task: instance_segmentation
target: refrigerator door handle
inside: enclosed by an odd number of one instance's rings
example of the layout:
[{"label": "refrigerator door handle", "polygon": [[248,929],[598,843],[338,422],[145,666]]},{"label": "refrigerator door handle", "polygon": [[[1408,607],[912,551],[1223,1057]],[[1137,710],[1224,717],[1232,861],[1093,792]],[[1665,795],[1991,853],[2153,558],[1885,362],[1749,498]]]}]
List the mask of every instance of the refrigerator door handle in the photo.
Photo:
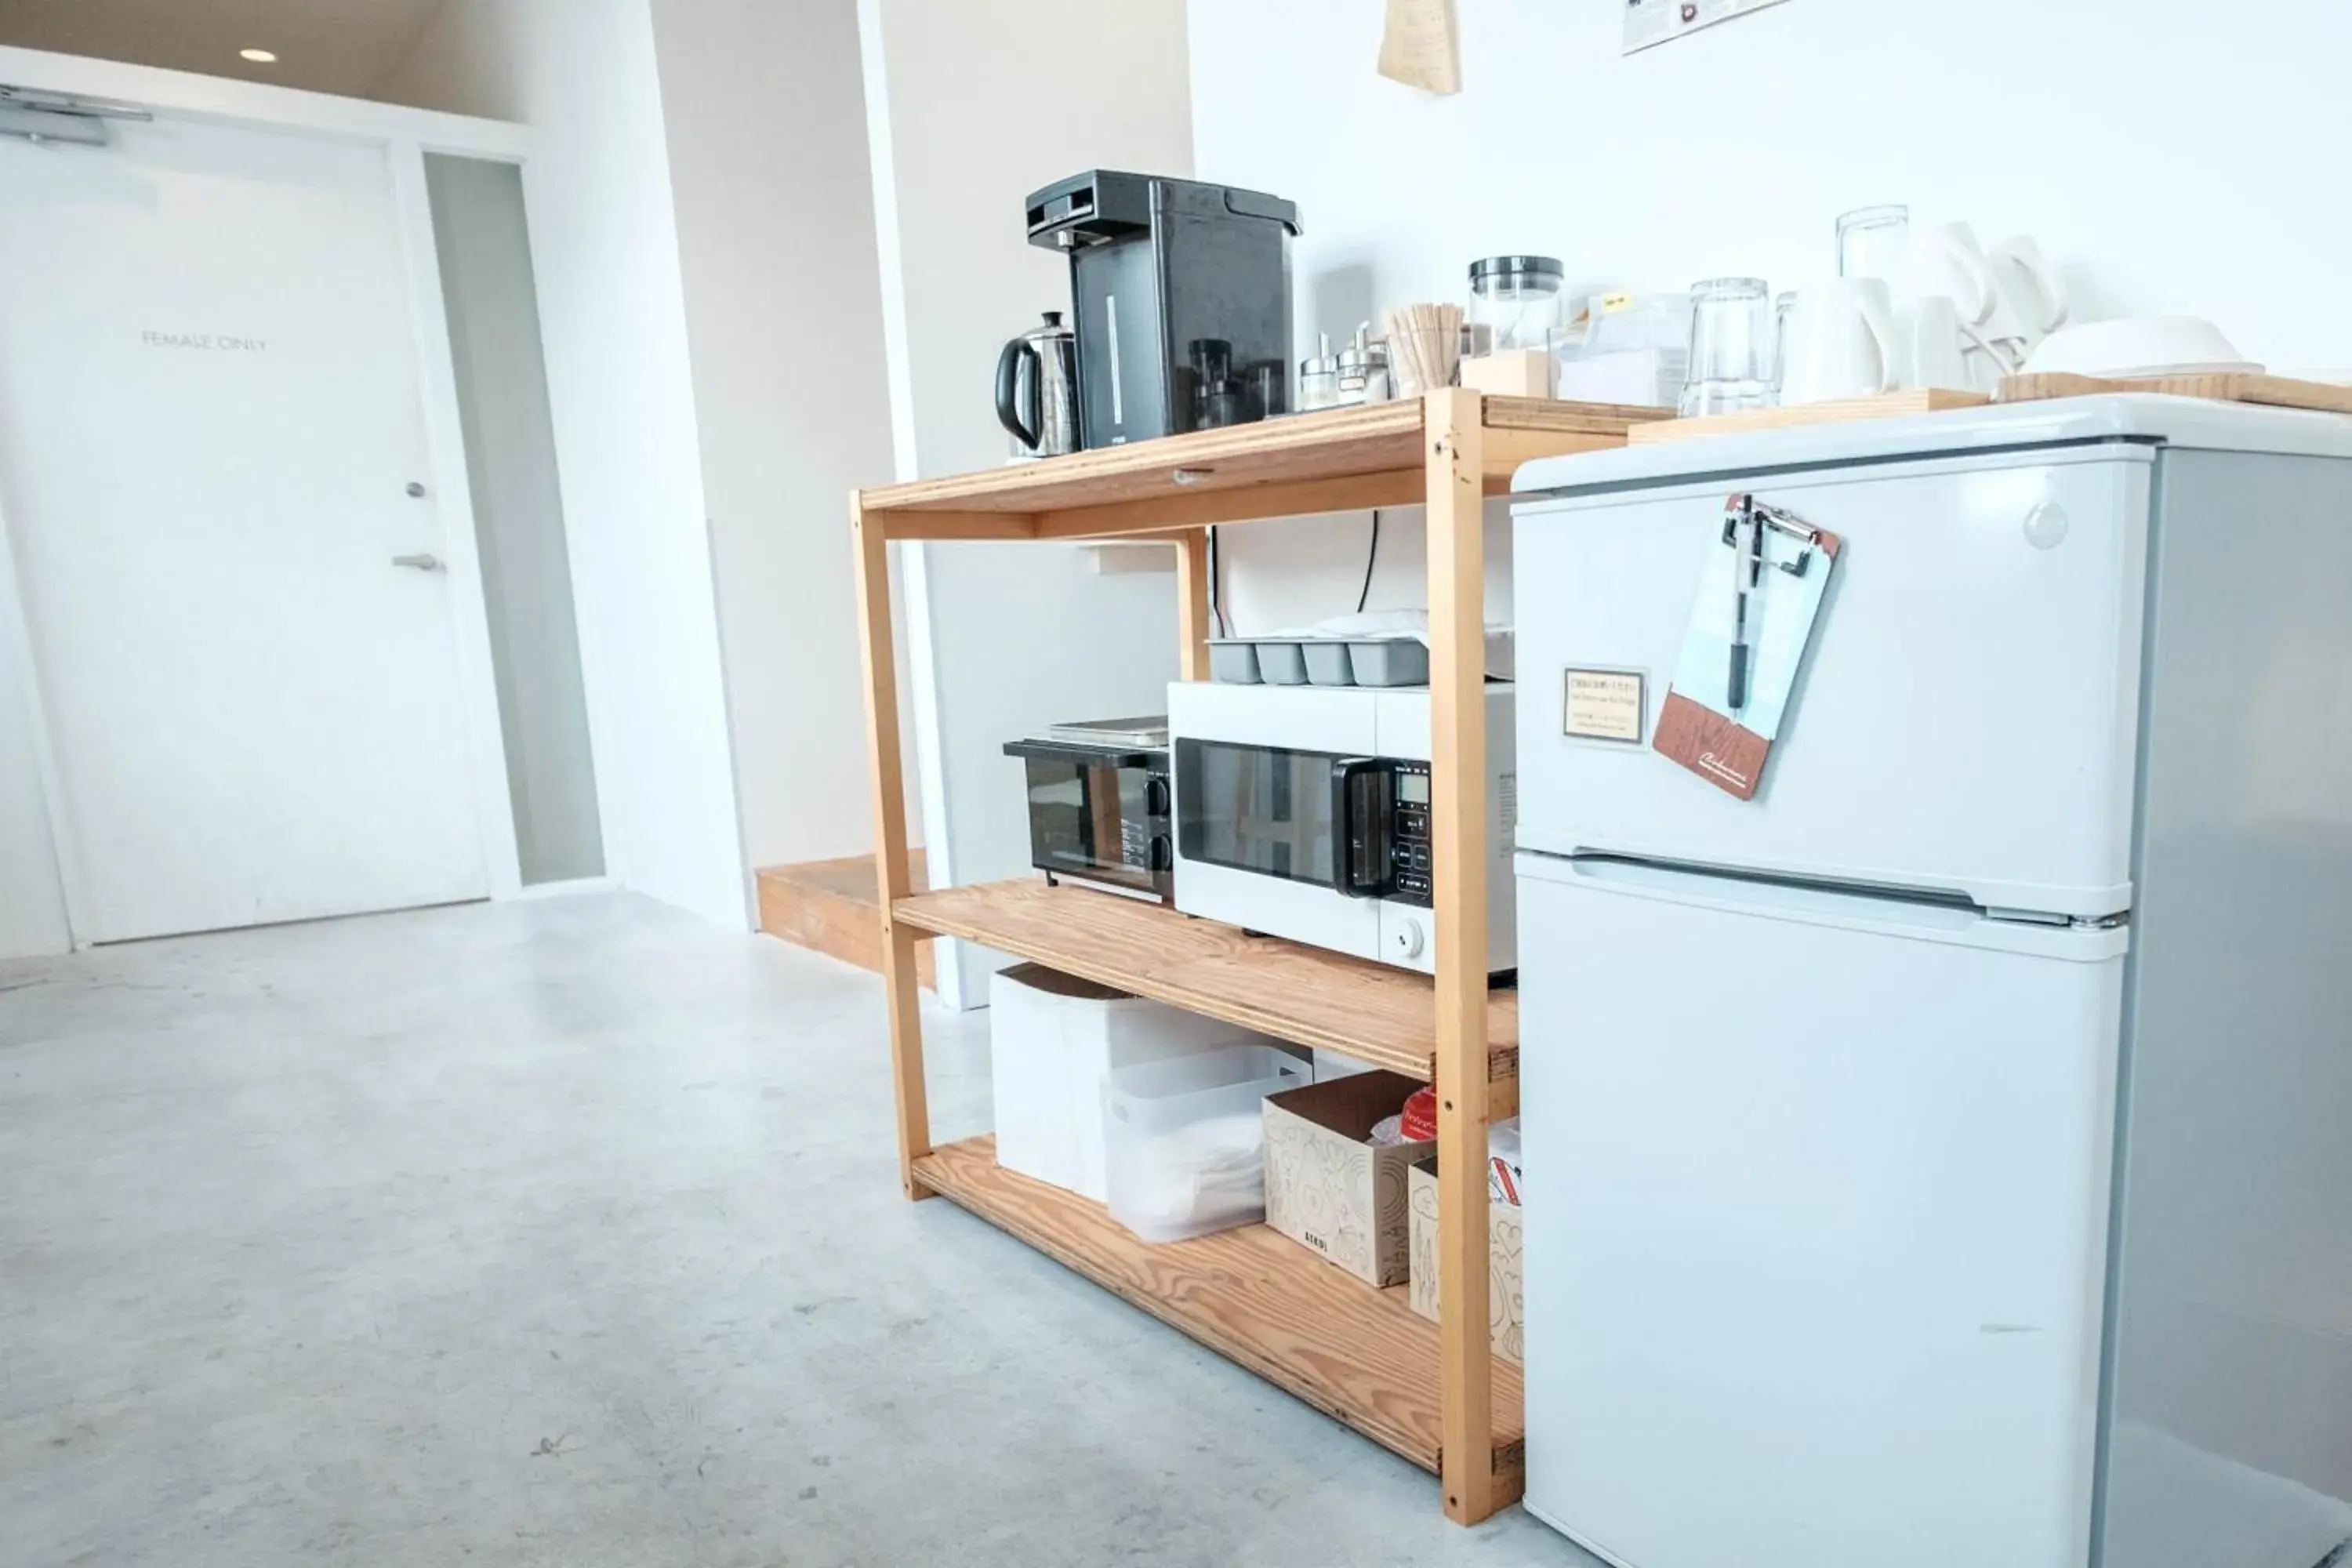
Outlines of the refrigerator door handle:
[{"label": "refrigerator door handle", "polygon": [[1942,942],[2084,962],[2100,962],[2124,952],[2128,934],[2120,925],[2021,922],[2000,920],[1958,894],[1923,889],[1911,892],[1824,887],[1613,856],[1585,854],[1565,857],[1523,852],[1517,867],[1521,878],[1777,919],[1868,931],[1897,938]]}]

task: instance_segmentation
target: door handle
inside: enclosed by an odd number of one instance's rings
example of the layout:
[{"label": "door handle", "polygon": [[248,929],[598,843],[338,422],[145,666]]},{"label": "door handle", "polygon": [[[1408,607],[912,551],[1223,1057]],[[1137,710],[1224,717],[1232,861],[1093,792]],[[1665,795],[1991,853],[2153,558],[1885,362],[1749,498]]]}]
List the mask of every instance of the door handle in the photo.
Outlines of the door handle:
[{"label": "door handle", "polygon": [[446,571],[445,563],[436,556],[431,553],[399,554],[392,558],[392,563],[397,567],[430,573]]}]

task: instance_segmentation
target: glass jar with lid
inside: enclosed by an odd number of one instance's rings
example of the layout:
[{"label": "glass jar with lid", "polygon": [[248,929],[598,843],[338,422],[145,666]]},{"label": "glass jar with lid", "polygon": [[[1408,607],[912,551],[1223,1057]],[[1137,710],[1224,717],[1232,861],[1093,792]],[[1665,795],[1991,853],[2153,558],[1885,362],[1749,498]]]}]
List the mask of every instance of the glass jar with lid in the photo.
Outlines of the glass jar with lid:
[{"label": "glass jar with lid", "polygon": [[1337,402],[1343,405],[1390,400],[1391,395],[1387,342],[1370,337],[1370,322],[1365,321],[1356,331],[1352,342],[1336,354]]},{"label": "glass jar with lid", "polygon": [[1339,404],[1338,359],[1331,353],[1328,334],[1318,334],[1318,353],[1300,362],[1298,407],[1301,412],[1313,412],[1336,406]]},{"label": "glass jar with lid", "polygon": [[1548,350],[1563,317],[1564,268],[1557,258],[1527,254],[1487,257],[1469,265],[1470,295],[1465,319],[1481,353],[1522,349]]}]

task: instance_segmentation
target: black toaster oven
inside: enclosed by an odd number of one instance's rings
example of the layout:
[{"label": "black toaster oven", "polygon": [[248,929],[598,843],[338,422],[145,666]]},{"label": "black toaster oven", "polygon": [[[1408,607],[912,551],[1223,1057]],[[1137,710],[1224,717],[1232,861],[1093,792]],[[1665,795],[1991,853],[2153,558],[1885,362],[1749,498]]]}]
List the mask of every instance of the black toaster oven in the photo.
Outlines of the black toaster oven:
[{"label": "black toaster oven", "polygon": [[1004,752],[1024,762],[1033,864],[1053,881],[1069,881],[1173,903],[1174,847],[1169,757],[1166,747],[1122,743],[1164,720],[1059,727],[1052,733],[1006,743]]}]

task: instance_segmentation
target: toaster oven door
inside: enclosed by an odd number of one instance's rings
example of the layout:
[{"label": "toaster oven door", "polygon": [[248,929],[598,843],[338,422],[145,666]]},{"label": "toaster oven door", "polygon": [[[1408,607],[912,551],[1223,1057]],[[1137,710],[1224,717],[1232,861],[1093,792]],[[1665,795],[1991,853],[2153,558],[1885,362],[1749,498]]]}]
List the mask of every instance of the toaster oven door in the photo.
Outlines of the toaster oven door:
[{"label": "toaster oven door", "polygon": [[1033,865],[1046,872],[1165,898],[1171,893],[1173,856],[1167,832],[1168,784],[1163,772],[1156,772],[1137,757],[1091,757],[1080,752],[1027,748],[1018,752],[1025,761]]}]

